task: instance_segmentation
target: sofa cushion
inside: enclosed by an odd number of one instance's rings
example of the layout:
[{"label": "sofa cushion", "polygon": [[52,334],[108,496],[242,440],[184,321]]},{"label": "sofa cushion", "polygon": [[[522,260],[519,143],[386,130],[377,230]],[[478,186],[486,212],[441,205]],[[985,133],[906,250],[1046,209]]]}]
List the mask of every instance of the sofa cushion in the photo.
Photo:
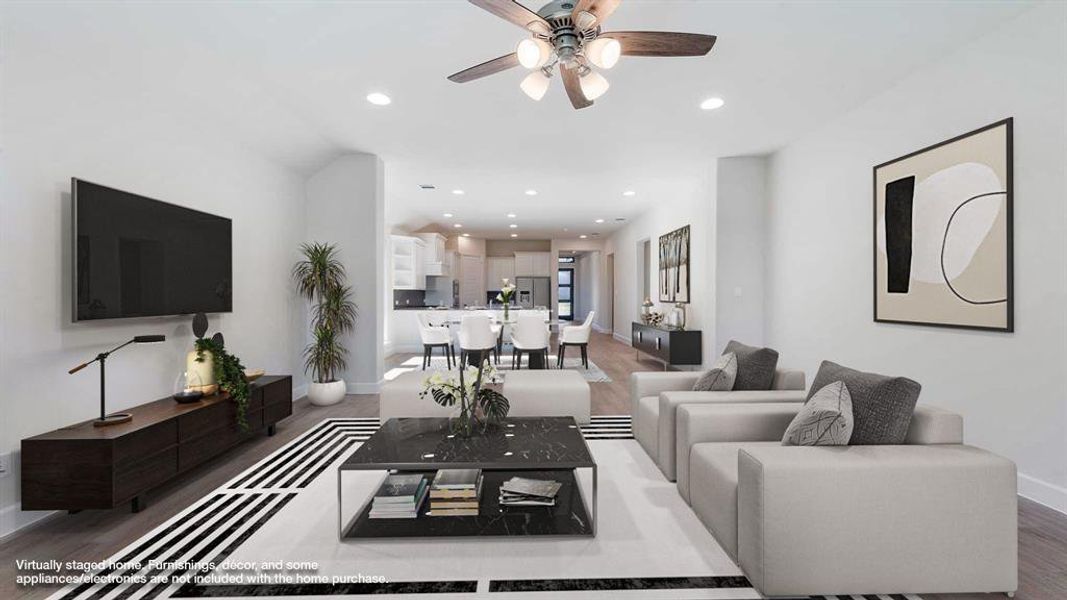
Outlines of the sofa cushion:
[{"label": "sofa cushion", "polygon": [[632,423],[634,437],[649,456],[654,462],[658,461],[658,449],[659,441],[658,437],[659,425],[659,396],[649,396],[638,399],[637,414],[633,415]]},{"label": "sofa cushion", "polygon": [[769,348],[759,348],[750,346],[731,340],[724,350],[723,354],[734,353],[737,360],[737,374],[733,390],[770,390],[774,380],[778,358],[778,352]]},{"label": "sofa cushion", "polygon": [[810,389],[808,397],[809,401],[816,392],[836,381],[842,381],[850,392],[854,421],[854,427],[849,443],[853,445],[884,444],[904,444],[907,435],[910,422],[921,388],[917,382],[904,377],[894,377],[859,371],[828,361],[823,361]]},{"label": "sofa cushion", "polygon": [[843,382],[837,381],[824,387],[812,396],[789,425],[782,439],[782,445],[803,446],[823,445],[836,446],[848,445],[854,427],[851,398],[848,390]]},{"label": "sofa cushion", "polygon": [[773,442],[710,443],[693,444],[690,456],[690,503],[695,513],[731,558],[737,560],[737,515],[738,453],[741,448],[768,445],[779,445]]},{"label": "sofa cushion", "polygon": [[731,391],[734,385],[737,373],[737,361],[735,353],[727,353],[719,357],[719,358],[710,370],[703,374],[693,385],[693,391]]}]

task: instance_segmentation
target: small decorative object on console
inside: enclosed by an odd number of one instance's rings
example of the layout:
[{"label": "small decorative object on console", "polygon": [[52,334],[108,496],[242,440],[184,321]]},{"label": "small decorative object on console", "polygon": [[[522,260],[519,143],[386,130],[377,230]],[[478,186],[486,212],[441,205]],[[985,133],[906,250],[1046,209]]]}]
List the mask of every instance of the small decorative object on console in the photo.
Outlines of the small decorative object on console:
[{"label": "small decorative object on console", "polygon": [[100,417],[93,421],[94,426],[103,426],[114,425],[131,421],[133,416],[128,413],[118,413],[111,415],[106,415],[106,400],[105,373],[106,359],[114,352],[130,344],[156,343],[165,341],[165,335],[140,335],[106,352],[100,353],[93,359],[69,370],[68,374],[73,374],[85,368],[94,362],[98,362],[100,366]]},{"label": "small decorative object on console", "polygon": [[189,403],[198,401],[204,396],[202,380],[196,371],[182,371],[175,380],[173,398],[179,403]]}]

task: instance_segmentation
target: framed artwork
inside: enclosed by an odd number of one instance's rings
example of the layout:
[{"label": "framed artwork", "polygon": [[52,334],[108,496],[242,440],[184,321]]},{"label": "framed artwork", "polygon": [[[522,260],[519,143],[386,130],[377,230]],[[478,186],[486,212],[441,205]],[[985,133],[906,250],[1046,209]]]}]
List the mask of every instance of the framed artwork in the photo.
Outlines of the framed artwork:
[{"label": "framed artwork", "polygon": [[1006,119],[873,167],[874,209],[874,321],[898,323],[1013,332],[1013,231],[1012,118]]},{"label": "framed artwork", "polygon": [[659,237],[659,290],[660,302],[687,304],[691,301],[690,294],[690,225],[686,226]]}]

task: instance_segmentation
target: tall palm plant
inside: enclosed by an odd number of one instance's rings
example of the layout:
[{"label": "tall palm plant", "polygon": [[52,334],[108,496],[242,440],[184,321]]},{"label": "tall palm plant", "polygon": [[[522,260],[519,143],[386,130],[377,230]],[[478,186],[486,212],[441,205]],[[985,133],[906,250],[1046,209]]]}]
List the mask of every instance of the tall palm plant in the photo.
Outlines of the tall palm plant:
[{"label": "tall palm plant", "polygon": [[352,299],[352,289],[346,282],[346,274],[343,264],[339,261],[336,245],[321,243],[306,243],[301,245],[302,259],[293,266],[292,275],[300,295],[315,304],[312,310],[312,325],[314,340],[304,349],[305,370],[316,383],[328,383],[336,380],[338,373],[346,368],[348,351],[342,341],[343,334],[354,329],[358,310]]}]

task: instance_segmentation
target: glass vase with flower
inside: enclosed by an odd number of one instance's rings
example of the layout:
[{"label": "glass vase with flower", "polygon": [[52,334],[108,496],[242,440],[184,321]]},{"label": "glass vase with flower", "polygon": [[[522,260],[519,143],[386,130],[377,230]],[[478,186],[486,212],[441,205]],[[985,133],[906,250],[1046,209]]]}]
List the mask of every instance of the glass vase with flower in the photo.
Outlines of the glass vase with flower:
[{"label": "glass vase with flower", "polygon": [[475,433],[480,426],[483,433],[491,423],[498,423],[506,417],[510,407],[508,400],[498,391],[484,385],[488,383],[498,383],[497,371],[488,360],[484,360],[479,367],[471,365],[458,369],[458,375],[451,372],[434,372],[425,381],[423,391],[419,393],[420,398],[430,397],[438,404],[444,407],[455,408],[455,415],[450,422],[452,432],[462,437],[468,437]]}]

